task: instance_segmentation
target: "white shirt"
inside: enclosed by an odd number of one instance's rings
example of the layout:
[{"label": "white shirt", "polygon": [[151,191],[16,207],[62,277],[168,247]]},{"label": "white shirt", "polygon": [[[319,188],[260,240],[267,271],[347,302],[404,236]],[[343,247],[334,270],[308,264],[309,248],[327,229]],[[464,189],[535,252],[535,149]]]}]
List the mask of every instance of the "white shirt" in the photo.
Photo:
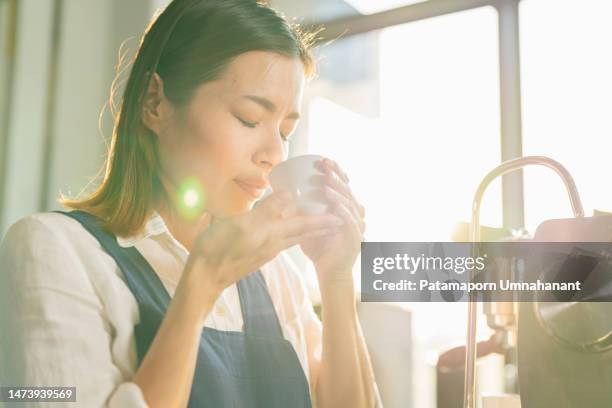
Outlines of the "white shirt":
[{"label": "white shirt", "polygon": [[[18,386],[76,386],[77,403],[66,403],[66,407],[147,407],[140,388],[130,380],[136,371],[136,350],[133,327],[139,322],[138,305],[116,263],[101,247],[97,240],[74,219],[55,213],[41,213],[22,218],[9,229],[0,247],[0,384]],[[260,268],[266,282],[285,337],[294,347],[311,387],[316,381],[322,346],[322,326],[307,296],[303,280],[296,266],[286,253],[282,252],[275,258]],[[152,266],[172,297],[189,253],[169,232],[162,218],[156,212],[147,222],[142,234],[130,237],[118,237],[119,246],[134,246]],[[204,321],[204,326],[225,330],[242,330],[243,320],[235,283],[224,291]],[[65,406],[59,403],[48,403],[50,407]]]}]

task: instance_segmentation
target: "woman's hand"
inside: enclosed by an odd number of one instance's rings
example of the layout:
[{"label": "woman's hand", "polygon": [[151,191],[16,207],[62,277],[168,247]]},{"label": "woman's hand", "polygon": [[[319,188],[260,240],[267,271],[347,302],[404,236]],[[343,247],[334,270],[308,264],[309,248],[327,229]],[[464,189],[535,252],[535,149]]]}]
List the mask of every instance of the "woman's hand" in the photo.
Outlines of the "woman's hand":
[{"label": "woman's hand", "polygon": [[316,399],[318,406],[333,407],[340,406],[363,407],[373,407],[376,396],[374,377],[365,343],[357,315],[352,273],[352,267],[360,251],[363,234],[365,230],[365,209],[354,197],[348,185],[348,178],[342,169],[334,162],[325,158],[319,165],[325,174],[326,195],[331,205],[331,211],[341,217],[345,222],[338,232],[329,236],[309,238],[300,244],[302,250],[314,264],[318,277],[323,315],[323,329],[321,359],[319,363]]},{"label": "woman's hand", "polygon": [[344,220],[344,224],[336,233],[323,236],[307,238],[300,245],[303,252],[313,263],[317,272],[320,286],[335,282],[352,282],[352,268],[360,251],[362,239],[366,227],[365,222],[365,209],[354,197],[348,185],[349,180],[345,172],[333,161],[329,159],[323,159],[317,163],[325,174],[325,195],[331,204],[332,212]]},{"label": "woman's hand", "polygon": [[218,295],[221,291],[241,278],[256,270],[276,256],[279,252],[296,244],[303,240],[336,232],[343,220],[334,214],[312,215],[297,215],[297,206],[289,192],[279,191],[271,194],[250,211],[240,215],[219,220],[215,222],[196,238],[185,269],[191,273],[190,284],[198,286],[202,293],[213,293]]}]

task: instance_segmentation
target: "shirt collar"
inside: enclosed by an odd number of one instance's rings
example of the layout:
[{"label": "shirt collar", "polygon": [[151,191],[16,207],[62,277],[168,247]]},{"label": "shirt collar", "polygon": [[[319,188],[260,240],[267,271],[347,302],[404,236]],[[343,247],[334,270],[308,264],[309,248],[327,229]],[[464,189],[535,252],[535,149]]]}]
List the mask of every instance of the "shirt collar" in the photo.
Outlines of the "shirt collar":
[{"label": "shirt collar", "polygon": [[162,217],[154,210],[151,215],[147,220],[144,227],[140,233],[128,236],[116,236],[117,242],[121,247],[133,247],[139,242],[147,238],[158,235],[169,233],[169,231]]}]

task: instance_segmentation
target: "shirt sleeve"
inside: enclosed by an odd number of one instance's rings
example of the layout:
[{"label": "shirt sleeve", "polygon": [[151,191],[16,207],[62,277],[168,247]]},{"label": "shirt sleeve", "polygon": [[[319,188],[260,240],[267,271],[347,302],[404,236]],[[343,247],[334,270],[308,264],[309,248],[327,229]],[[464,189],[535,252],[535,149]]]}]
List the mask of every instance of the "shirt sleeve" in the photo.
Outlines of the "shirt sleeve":
[{"label": "shirt sleeve", "polygon": [[30,216],[20,220],[9,229],[0,246],[0,367],[5,367],[0,372],[0,384],[15,386],[39,386],[76,387],[76,402],[60,403],[56,402],[38,403],[37,406],[60,407],[148,407],[139,387],[124,377],[113,361],[111,350],[114,330],[106,317],[103,302],[98,295],[81,260],[83,256],[65,235],[36,216]]}]

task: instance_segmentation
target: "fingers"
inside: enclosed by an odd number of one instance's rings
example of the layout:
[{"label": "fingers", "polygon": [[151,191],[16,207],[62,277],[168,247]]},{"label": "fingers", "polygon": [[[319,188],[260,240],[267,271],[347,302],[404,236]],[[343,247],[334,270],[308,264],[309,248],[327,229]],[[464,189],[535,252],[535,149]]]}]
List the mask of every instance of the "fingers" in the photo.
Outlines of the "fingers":
[{"label": "fingers", "polygon": [[[339,166],[336,162],[325,158],[323,163],[329,163],[322,165],[323,169],[325,172],[325,183],[335,189],[349,199],[354,202],[357,212],[361,218],[365,218],[365,207],[357,201],[348,185],[349,180],[347,175]],[[334,176],[334,173],[338,175],[338,177]]]},{"label": "fingers", "polygon": [[346,207],[351,214],[353,218],[353,222],[358,223],[362,220],[356,207],[352,201],[328,186],[324,187],[324,195],[334,203],[340,204]]},{"label": "fingers", "polygon": [[277,251],[281,251],[301,243],[303,240],[311,238],[324,236],[328,235],[332,235],[339,232],[340,227],[334,227],[330,228],[326,228],[318,230],[310,231],[298,236],[289,237],[282,240],[278,241]]},{"label": "fingers", "polygon": [[355,238],[359,238],[361,241],[362,233],[362,226],[360,222],[355,219],[353,214],[350,211],[344,204],[340,203],[334,203],[334,210],[345,222],[345,227]]},{"label": "fingers", "polygon": [[333,188],[340,193],[350,200],[356,201],[349,187],[346,183],[341,181],[338,177],[334,176],[332,172],[327,172],[325,176],[325,183],[329,186]]},{"label": "fingers", "polygon": [[[356,226],[360,232],[359,235],[362,235],[365,231],[365,223],[363,219],[359,214],[359,212],[353,202],[349,200],[345,197],[336,191],[329,188],[330,187],[325,187],[325,194],[332,202],[337,213],[348,223],[350,223]],[[350,217],[349,220],[341,216],[345,212]],[[339,213],[338,210],[342,210]]]},{"label": "fingers", "polygon": [[303,235],[310,232],[325,229],[340,227],[344,225],[345,221],[336,215],[332,214],[324,214],[322,215],[310,215],[296,216],[289,219],[278,221],[272,224],[271,228],[273,228],[272,234],[275,240],[280,240]]},{"label": "fingers", "polygon": [[258,243],[259,248],[266,253],[277,248],[286,248],[300,242],[307,234],[326,234],[332,231],[338,232],[338,227],[344,226],[344,220],[338,216],[333,214],[307,215],[297,215],[297,204],[290,193],[284,189],[270,195],[249,213],[245,214],[245,222],[247,230],[260,231],[253,236]]},{"label": "fingers", "polygon": [[285,218],[297,211],[297,206],[290,192],[286,190],[281,189],[276,191],[275,191],[267,197],[251,211],[253,217],[257,217],[261,220],[265,220]]},{"label": "fingers", "polygon": [[344,182],[348,184],[349,180],[348,175],[344,172],[336,162],[332,160],[327,158],[322,158],[321,162],[324,168],[328,169],[337,173],[339,177],[341,177]]}]

